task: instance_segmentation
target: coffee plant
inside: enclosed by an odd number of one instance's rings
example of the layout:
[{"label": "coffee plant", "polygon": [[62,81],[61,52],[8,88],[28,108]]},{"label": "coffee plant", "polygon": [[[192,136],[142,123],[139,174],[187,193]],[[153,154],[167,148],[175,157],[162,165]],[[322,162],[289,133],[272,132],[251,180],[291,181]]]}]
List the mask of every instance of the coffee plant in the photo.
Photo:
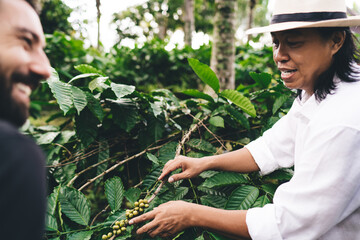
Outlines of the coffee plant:
[{"label": "coffee plant", "polygon": [[[127,220],[133,216],[148,211],[161,204],[173,200],[182,200],[224,209],[247,209],[251,207],[260,207],[271,202],[274,192],[279,184],[290,179],[292,175],[292,169],[281,169],[267,176],[261,176],[257,173],[243,174],[231,172],[211,171],[204,172],[194,179],[184,180],[171,184],[157,180],[165,163],[180,154],[196,158],[231,151],[242,147],[259,136],[287,112],[293,99],[293,94],[278,80],[273,79],[270,74],[250,72],[253,83],[239,86],[236,90],[220,90],[219,81],[213,71],[206,65],[195,59],[188,58],[189,65],[202,82],[210,86],[215,92],[214,96],[196,89],[188,89],[183,91],[180,98],[167,89],[156,89],[147,93],[137,91],[135,86],[116,83],[97,68],[85,64],[74,66],[79,74],[66,82],[61,81],[55,69],[51,78],[45,83],[51,91],[61,111],[50,116],[47,121],[51,122],[57,120],[57,125],[36,126],[28,125],[23,128],[24,132],[34,137],[47,155],[48,184],[49,192],[45,239],[59,240],[120,239],[153,239],[146,235],[136,235],[136,226],[127,226]],[[207,230],[196,228],[189,228],[170,239],[228,239]],[[56,104],[53,100],[48,104]]]}]

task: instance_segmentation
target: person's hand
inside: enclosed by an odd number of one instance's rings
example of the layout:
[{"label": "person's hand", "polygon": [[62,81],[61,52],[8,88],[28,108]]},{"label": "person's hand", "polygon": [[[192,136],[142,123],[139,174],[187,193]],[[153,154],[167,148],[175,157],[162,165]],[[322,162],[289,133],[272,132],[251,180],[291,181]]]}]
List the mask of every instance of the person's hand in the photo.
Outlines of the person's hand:
[{"label": "person's hand", "polygon": [[137,234],[141,234],[146,233],[151,237],[159,236],[163,238],[171,236],[191,226],[189,219],[192,215],[192,207],[194,204],[182,201],[170,201],[159,206],[155,208],[151,211],[144,214],[140,216],[136,217],[129,221],[129,225],[140,223],[149,220],[153,220],[146,224],[137,230]]},{"label": "person's hand", "polygon": [[183,156],[179,156],[172,160],[169,160],[165,165],[159,178],[157,179],[162,180],[173,171],[180,168],[182,169],[182,173],[175,174],[169,177],[168,182],[173,183],[171,182],[177,181],[183,179],[188,179],[197,176],[203,171],[204,171],[204,160],[201,158],[194,158]]}]

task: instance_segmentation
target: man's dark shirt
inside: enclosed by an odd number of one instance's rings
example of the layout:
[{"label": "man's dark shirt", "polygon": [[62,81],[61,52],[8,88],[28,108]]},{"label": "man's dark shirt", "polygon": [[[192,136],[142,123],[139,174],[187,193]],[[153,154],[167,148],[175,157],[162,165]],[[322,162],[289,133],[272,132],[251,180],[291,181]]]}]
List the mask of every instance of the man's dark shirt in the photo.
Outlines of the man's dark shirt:
[{"label": "man's dark shirt", "polygon": [[0,239],[23,240],[37,240],[42,239],[44,228],[46,205],[45,161],[43,153],[33,140],[21,134],[15,127],[8,123],[0,120]]}]

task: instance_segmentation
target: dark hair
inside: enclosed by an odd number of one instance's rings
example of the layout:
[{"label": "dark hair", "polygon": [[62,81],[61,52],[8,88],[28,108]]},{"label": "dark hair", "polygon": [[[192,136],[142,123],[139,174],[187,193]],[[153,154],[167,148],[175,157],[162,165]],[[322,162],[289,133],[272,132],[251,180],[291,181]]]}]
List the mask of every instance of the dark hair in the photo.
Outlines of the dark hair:
[{"label": "dark hair", "polygon": [[[353,82],[358,81],[353,74],[358,73],[353,64],[359,63],[360,59],[360,49],[357,49],[355,43],[357,40],[351,32],[349,27],[325,27],[323,28],[317,28],[320,35],[324,40],[330,39],[335,32],[341,31],[345,32],[345,38],[344,42],[342,46],[339,50],[333,57],[333,62],[329,69],[322,73],[316,81],[314,85],[314,92],[316,100],[320,101],[325,99],[327,95],[332,93],[336,89],[336,85],[334,79],[335,74],[342,82]],[[302,90],[297,90],[299,98],[301,99],[301,94]]]}]

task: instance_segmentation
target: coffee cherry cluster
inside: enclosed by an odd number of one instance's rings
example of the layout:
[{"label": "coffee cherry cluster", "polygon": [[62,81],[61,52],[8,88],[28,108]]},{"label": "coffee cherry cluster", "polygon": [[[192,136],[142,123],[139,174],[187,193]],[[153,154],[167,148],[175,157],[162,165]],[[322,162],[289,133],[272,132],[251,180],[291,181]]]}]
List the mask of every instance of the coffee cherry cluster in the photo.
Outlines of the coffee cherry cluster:
[{"label": "coffee cherry cluster", "polygon": [[128,226],[128,220],[143,213],[145,209],[149,207],[149,205],[148,200],[144,199],[140,199],[134,203],[134,208],[132,209],[127,209],[125,214],[126,218],[125,220],[116,221],[112,228],[114,230],[113,231],[103,235],[101,240],[107,240],[111,238],[112,236],[116,236],[120,235],[126,231],[126,227]]}]

